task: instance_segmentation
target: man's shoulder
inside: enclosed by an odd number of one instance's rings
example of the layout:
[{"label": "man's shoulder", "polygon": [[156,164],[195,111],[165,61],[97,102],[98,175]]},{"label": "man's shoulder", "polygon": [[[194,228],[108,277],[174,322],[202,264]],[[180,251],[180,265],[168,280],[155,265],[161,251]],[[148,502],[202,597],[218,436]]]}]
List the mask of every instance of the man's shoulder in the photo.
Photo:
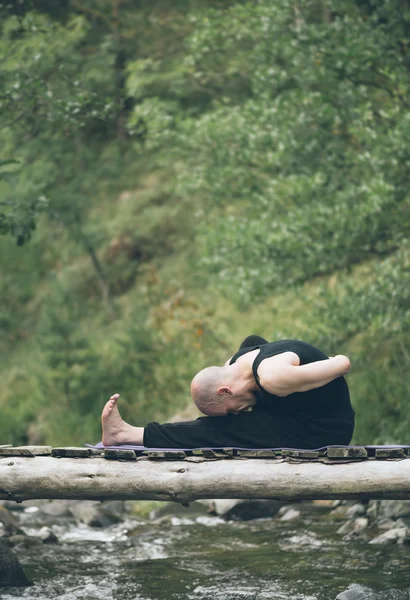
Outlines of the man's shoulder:
[{"label": "man's shoulder", "polygon": [[233,355],[229,361],[229,364],[233,364],[239,358],[244,355],[256,350],[260,348],[262,346],[255,346],[251,347],[245,347],[239,350],[238,351],[238,352]]},{"label": "man's shoulder", "polygon": [[300,364],[304,364],[326,359],[329,357],[324,352],[314,345],[308,342],[298,339],[289,339],[291,338],[268,343],[264,349],[264,355],[268,357],[272,351],[272,355],[287,352],[292,352],[298,355],[300,359]]}]

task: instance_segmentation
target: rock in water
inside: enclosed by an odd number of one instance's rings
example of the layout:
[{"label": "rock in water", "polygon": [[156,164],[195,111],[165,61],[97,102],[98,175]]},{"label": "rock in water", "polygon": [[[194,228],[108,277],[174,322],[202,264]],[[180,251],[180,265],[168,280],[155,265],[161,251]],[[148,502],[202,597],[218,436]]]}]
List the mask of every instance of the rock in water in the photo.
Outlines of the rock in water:
[{"label": "rock in water", "polygon": [[283,521],[291,521],[296,519],[300,517],[301,513],[301,511],[293,509],[289,509],[281,516],[280,520]]},{"label": "rock in water", "polygon": [[376,594],[369,588],[362,586],[358,584],[350,584],[346,590],[340,593],[336,596],[336,600],[376,600]]},{"label": "rock in water", "polygon": [[212,505],[212,513],[225,519],[226,520],[241,520],[245,521],[262,518],[266,518],[274,516],[285,503],[283,501],[275,500],[225,500],[218,499],[209,501]]},{"label": "rock in water", "polygon": [[121,516],[114,511],[116,510],[110,510],[110,505],[118,506],[124,504],[120,502],[108,502],[104,504],[97,501],[90,501],[84,500],[82,501],[77,501],[69,506],[72,514],[77,521],[82,522],[91,527],[102,528],[107,527],[113,524],[121,522]]},{"label": "rock in water", "polygon": [[357,503],[347,508],[346,516],[349,518],[353,518],[364,515],[366,512],[366,508],[363,504]]},{"label": "rock in water", "polygon": [[18,586],[20,587],[33,585],[31,581],[28,580],[20,563],[15,555],[4,541],[0,540],[0,587],[13,586]]},{"label": "rock in water", "polygon": [[409,589],[403,590],[391,589],[380,592],[376,592],[367,587],[357,584],[350,584],[347,589],[337,595],[335,600],[409,600]]},{"label": "rock in water", "polygon": [[391,544],[397,542],[401,539],[405,539],[407,535],[407,528],[395,528],[389,530],[382,534],[371,540],[370,540],[369,544]]},{"label": "rock in water", "polygon": [[18,522],[15,516],[4,507],[0,505],[0,522],[3,526],[2,528],[6,535],[11,535],[19,532],[18,526]]},{"label": "rock in water", "polygon": [[38,532],[38,537],[42,542],[46,544],[57,543],[58,539],[54,532],[48,527],[42,527]]},{"label": "rock in water", "polygon": [[397,519],[397,518],[410,516],[410,500],[383,500],[379,502],[379,514],[384,517]]}]

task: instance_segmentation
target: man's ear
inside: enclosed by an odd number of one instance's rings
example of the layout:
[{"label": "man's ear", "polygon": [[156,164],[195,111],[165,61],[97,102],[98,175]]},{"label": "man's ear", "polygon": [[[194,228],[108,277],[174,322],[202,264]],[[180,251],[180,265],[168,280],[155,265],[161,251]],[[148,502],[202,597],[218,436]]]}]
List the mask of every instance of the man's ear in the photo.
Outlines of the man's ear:
[{"label": "man's ear", "polygon": [[220,386],[222,387],[219,387],[217,392],[219,396],[220,395],[232,395],[233,392],[232,391],[229,387],[225,386]]}]

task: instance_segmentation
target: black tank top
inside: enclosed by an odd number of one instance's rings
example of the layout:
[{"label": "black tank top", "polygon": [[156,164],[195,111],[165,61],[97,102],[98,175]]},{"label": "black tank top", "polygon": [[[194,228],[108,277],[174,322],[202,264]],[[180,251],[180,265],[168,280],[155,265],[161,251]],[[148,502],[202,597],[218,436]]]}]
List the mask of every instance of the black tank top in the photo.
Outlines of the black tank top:
[{"label": "black tank top", "polygon": [[266,410],[281,415],[300,415],[307,419],[311,418],[315,420],[319,417],[353,417],[354,413],[350,400],[349,391],[345,377],[339,377],[319,388],[303,392],[297,392],[284,397],[269,393],[261,386],[257,370],[260,364],[265,359],[289,351],[296,353],[299,357],[301,365],[321,360],[325,360],[329,357],[314,346],[298,340],[289,339],[242,348],[230,359],[230,364],[235,363],[238,358],[249,352],[260,349],[252,365],[252,370],[259,392],[255,394],[257,399],[254,410]]}]

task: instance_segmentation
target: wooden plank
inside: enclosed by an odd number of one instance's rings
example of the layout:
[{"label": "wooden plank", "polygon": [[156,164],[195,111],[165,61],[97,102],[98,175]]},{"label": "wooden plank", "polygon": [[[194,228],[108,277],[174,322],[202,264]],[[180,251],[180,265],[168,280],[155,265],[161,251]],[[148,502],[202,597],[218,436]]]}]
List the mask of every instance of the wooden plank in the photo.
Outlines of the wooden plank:
[{"label": "wooden plank", "polygon": [[52,456],[58,458],[86,458],[90,456],[90,449],[85,447],[55,447],[57,448],[52,448],[51,453]]},{"label": "wooden plank", "polygon": [[282,450],[282,455],[283,457],[287,457],[305,459],[315,460],[320,456],[320,452],[318,451],[300,450]]},{"label": "wooden plank", "polygon": [[376,459],[402,458],[406,458],[406,454],[405,449],[401,448],[389,448],[391,449],[385,448],[378,448],[375,453]]},{"label": "wooden plank", "polygon": [[148,458],[151,460],[182,460],[187,456],[185,452],[178,450],[173,451],[148,451]]},{"label": "wooden plank", "polygon": [[203,449],[201,450],[202,454],[202,456],[209,459],[213,458],[218,459],[225,459],[232,458],[237,451],[236,451],[232,448],[226,448],[224,449]]},{"label": "wooden plank", "polygon": [[237,452],[239,457],[244,458],[263,458],[276,459],[277,457],[275,453],[271,450],[238,450]]},{"label": "wooden plank", "polygon": [[148,451],[147,454],[148,458],[154,460],[161,460],[159,459],[165,460],[165,453],[162,451]]},{"label": "wooden plank", "polygon": [[104,453],[105,449],[103,448],[88,448],[90,457],[95,456],[100,456]]},{"label": "wooden plank", "polygon": [[207,452],[211,452],[213,453],[211,457],[226,459],[228,458],[232,458],[234,454],[234,450],[231,448],[226,448],[222,449],[215,449],[210,451],[206,450],[202,451],[206,454],[204,454],[205,457]]},{"label": "wooden plank", "polygon": [[34,457],[35,456],[33,452],[32,452],[26,448],[16,447],[10,447],[6,448],[0,448],[0,456],[9,457],[15,456],[19,456]]},{"label": "wooden plank", "polygon": [[206,459],[202,456],[187,456],[185,459],[186,462],[191,462],[195,463],[204,462]]},{"label": "wooden plank", "polygon": [[349,448],[335,447],[328,447],[327,450],[327,458],[338,459],[338,458],[342,459],[346,458],[351,459],[364,459],[368,457],[367,450],[363,447],[353,447]]},{"label": "wooden plank", "polygon": [[112,449],[106,448],[104,451],[104,458],[110,460],[127,460],[136,461],[136,456],[134,450],[126,449]]},{"label": "wooden plank", "polygon": [[202,449],[194,449],[190,452],[192,452],[192,456],[203,457],[203,453]]},{"label": "wooden plank", "polygon": [[235,450],[232,448],[224,448],[217,451],[220,452],[225,456],[228,457],[233,457],[235,453]]},{"label": "wooden plank", "polygon": [[206,458],[219,458],[219,457],[216,451],[211,449],[202,449],[202,455]]},{"label": "wooden plank", "polygon": [[29,446],[15,446],[17,447],[9,446],[4,446],[0,447],[0,456],[24,456],[28,457],[41,456],[46,456],[51,454],[52,446],[39,446],[31,445]]}]

